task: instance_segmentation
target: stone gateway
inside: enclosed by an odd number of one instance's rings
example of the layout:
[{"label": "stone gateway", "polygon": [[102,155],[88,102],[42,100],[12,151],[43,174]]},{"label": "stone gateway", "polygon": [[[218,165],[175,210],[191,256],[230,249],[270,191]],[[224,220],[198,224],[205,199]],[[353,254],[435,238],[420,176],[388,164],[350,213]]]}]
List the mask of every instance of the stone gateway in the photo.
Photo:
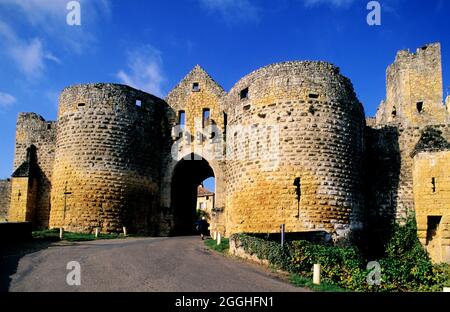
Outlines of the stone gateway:
[{"label": "stone gateway", "polygon": [[287,232],[306,233],[322,233],[329,239],[366,238],[369,244],[382,240],[392,221],[416,214],[418,235],[436,262],[450,261],[450,105],[448,97],[444,104],[440,45],[436,43],[419,48],[416,52],[400,51],[386,73],[386,99],[382,101],[375,118],[367,118],[349,79],[342,75],[338,67],[325,62],[298,61],[273,64],[259,69],[241,79],[227,92],[198,65],[163,99],[124,85],[105,83],[76,85],[64,89],[60,95],[57,121],[47,121],[35,113],[20,113],[17,122],[14,169],[8,190],[9,206],[8,221],[31,221],[35,228],[63,228],[67,231],[94,232],[97,227],[103,232],[119,232],[124,226],[131,232],[153,235],[174,235],[191,233],[194,222],[198,187],[206,178],[215,177],[214,207],[210,214],[211,230],[227,236],[236,232],[277,233],[283,223]]}]

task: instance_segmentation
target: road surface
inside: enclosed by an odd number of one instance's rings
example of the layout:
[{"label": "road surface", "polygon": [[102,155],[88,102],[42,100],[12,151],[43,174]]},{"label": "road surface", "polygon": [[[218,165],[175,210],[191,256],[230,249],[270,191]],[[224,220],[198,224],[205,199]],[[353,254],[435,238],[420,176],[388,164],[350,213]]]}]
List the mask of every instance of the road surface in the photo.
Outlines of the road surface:
[{"label": "road surface", "polygon": [[[5,256],[4,260],[9,267],[14,266],[14,270],[10,270],[7,288],[11,291],[142,291],[148,292],[165,291],[191,291],[196,292],[221,291],[243,291],[247,292],[258,291],[275,291],[279,292],[296,291],[305,291],[305,289],[294,287],[264,267],[221,255],[207,249],[199,237],[155,238],[134,238],[73,243],[54,243],[38,251],[20,257]],[[81,286],[69,286],[66,281],[66,276],[70,272],[66,267],[69,261],[79,261],[81,272]],[[17,262],[12,266],[11,261]]]}]

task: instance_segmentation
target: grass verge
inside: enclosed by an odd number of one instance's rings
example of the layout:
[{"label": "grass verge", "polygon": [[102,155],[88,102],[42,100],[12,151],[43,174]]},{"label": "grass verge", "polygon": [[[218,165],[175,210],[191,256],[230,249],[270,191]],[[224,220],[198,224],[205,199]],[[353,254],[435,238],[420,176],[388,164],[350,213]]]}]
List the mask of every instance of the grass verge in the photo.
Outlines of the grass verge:
[{"label": "grass verge", "polygon": [[229,249],[229,239],[227,238],[222,238],[221,240],[221,244],[219,245],[218,246],[216,241],[212,239],[208,239],[204,241],[205,245],[211,249],[221,253],[227,253]]},{"label": "grass verge", "polygon": [[[118,234],[118,233],[99,234],[97,239],[94,234],[89,234],[69,232],[64,232],[63,240],[75,242],[76,241],[90,241],[98,239],[117,239],[124,238],[124,235],[122,233]],[[34,231],[32,233],[33,238],[39,239],[52,240],[59,240],[59,229],[52,229],[48,230]]]},{"label": "grass verge", "polygon": [[289,281],[294,285],[298,287],[305,287],[310,289],[314,291],[323,292],[345,292],[348,291],[336,285],[329,283],[325,282],[321,282],[321,284],[317,285],[312,282],[311,278],[307,278],[294,273],[290,275],[290,277]]}]

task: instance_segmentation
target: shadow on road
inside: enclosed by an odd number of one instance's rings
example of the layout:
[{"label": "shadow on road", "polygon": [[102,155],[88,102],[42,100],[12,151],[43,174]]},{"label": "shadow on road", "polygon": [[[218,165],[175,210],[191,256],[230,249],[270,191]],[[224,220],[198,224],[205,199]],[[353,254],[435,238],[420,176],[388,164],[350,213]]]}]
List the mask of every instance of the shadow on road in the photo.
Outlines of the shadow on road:
[{"label": "shadow on road", "polygon": [[24,242],[19,242],[7,244],[0,244],[0,292],[8,292],[11,280],[11,276],[15,274],[17,270],[20,259],[28,254],[30,254],[48,248],[54,241],[46,239],[34,239]]}]

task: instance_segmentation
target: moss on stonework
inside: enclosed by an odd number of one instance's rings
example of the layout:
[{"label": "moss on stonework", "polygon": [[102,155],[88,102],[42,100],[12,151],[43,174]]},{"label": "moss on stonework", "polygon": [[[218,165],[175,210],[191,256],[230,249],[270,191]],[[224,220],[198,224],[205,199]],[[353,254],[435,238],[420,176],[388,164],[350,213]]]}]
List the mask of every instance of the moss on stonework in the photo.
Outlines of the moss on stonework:
[{"label": "moss on stonework", "polygon": [[442,137],[442,131],[441,131],[430,126],[428,126],[422,131],[420,139],[414,148],[412,154],[411,152],[411,157],[413,157],[420,152],[433,152],[446,150],[450,150],[450,143]]}]

